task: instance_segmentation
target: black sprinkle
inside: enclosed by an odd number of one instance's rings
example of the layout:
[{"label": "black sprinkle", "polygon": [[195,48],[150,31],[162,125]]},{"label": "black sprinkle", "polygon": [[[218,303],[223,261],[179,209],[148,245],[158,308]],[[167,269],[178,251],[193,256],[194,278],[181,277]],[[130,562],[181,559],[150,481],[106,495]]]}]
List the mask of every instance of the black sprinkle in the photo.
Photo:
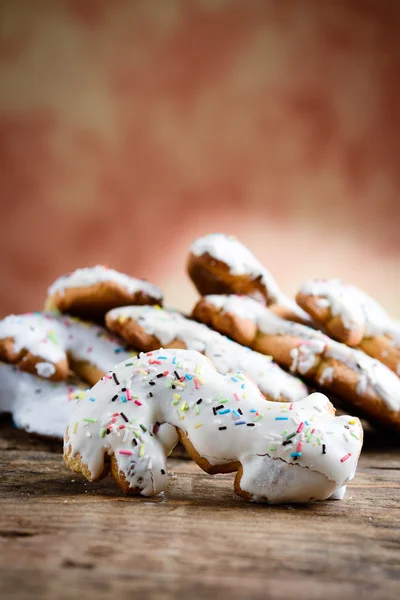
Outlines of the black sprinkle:
[{"label": "black sprinkle", "polygon": [[126,390],[126,388],[124,387],[120,390],[123,392],[127,391]]},{"label": "black sprinkle", "polygon": [[247,423],[247,427],[248,426],[252,427],[255,426],[255,423]]},{"label": "black sprinkle", "polygon": [[156,377],[159,378],[163,377],[164,376],[163,373],[159,373],[159,375],[158,373]]},{"label": "black sprinkle", "polygon": [[171,386],[172,389],[176,389],[176,386],[174,385]]},{"label": "black sprinkle", "polygon": [[159,428],[160,424],[157,420],[155,424],[156,424]]},{"label": "black sprinkle", "polygon": [[120,414],[123,419],[127,422],[128,422],[128,418],[126,416],[122,411]]},{"label": "black sprinkle", "polygon": [[40,389],[36,389],[35,392],[37,394],[41,393],[42,390]]},{"label": "black sprinkle", "polygon": [[155,382],[153,381],[149,381],[149,383],[148,381],[149,385],[153,386],[154,384],[155,386]]},{"label": "black sprinkle", "polygon": [[326,454],[326,446],[324,443],[322,446],[322,453],[325,454]]},{"label": "black sprinkle", "polygon": [[213,407],[213,412],[215,416],[217,414],[216,409],[217,408]]},{"label": "black sprinkle", "polygon": [[346,425],[344,425],[344,428],[349,429],[350,429],[350,426]]},{"label": "black sprinkle", "polygon": [[140,428],[145,432],[147,431],[147,429],[144,425],[140,424]]},{"label": "black sprinkle", "polygon": [[215,406],[215,410],[217,410],[217,411],[224,408],[224,405],[222,404],[220,405],[216,407]]},{"label": "black sprinkle", "polygon": [[150,391],[148,395],[149,397],[153,397],[153,395]]},{"label": "black sprinkle", "polygon": [[164,475],[165,475],[165,470],[163,469],[161,469],[161,474]]},{"label": "black sprinkle", "polygon": [[118,397],[118,395],[115,395],[111,400],[113,403]]},{"label": "black sprinkle", "polygon": [[176,372],[178,371],[174,371],[174,374],[177,379],[180,379],[180,377],[178,373]]},{"label": "black sprinkle", "polygon": [[136,439],[134,437],[132,441],[133,446],[137,446],[138,443]]},{"label": "black sprinkle", "polygon": [[197,405],[201,404],[202,400],[201,397],[196,403]]},{"label": "black sprinkle", "polygon": [[107,435],[111,433],[111,430],[108,428],[107,427],[106,433]]},{"label": "black sprinkle", "polygon": [[243,413],[241,409],[239,407],[238,409],[238,413],[239,411],[240,415],[243,415]]},{"label": "black sprinkle", "polygon": [[281,444],[284,446],[289,445],[287,444],[292,444],[292,440],[286,440]]},{"label": "black sprinkle", "polygon": [[149,434],[152,438],[153,437],[153,433],[151,432],[149,432]]},{"label": "black sprinkle", "polygon": [[218,428],[220,431],[225,430],[228,428],[226,426],[222,426]]},{"label": "black sprinkle", "polygon": [[114,380],[116,384],[117,385],[121,384],[120,383],[114,371],[113,376]]}]

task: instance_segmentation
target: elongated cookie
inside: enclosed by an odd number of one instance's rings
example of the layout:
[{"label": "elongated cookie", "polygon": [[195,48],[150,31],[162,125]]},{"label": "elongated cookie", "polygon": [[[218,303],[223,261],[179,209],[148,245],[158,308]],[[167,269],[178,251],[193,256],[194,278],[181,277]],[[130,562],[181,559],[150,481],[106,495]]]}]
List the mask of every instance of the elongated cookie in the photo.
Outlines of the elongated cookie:
[{"label": "elongated cookie", "polygon": [[187,267],[190,277],[201,295],[212,294],[240,294],[252,297],[264,304],[270,306],[271,310],[283,318],[309,324],[311,320],[309,315],[298,306],[294,300],[282,292],[271,273],[264,267],[246,247],[233,236],[222,234],[210,234],[196,240],[191,246]]},{"label": "elongated cookie", "polygon": [[59,316],[49,313],[27,313],[22,315],[11,315],[0,321],[0,360],[9,363],[18,365],[21,370],[30,372],[44,378],[54,381],[66,380],[70,368],[92,385],[121,359],[130,357],[133,352],[126,349],[122,340],[111,334],[105,329],[99,326],[66,316]]},{"label": "elongated cookie", "polygon": [[298,379],[282,370],[271,358],[243,347],[201,324],[186,318],[178,313],[150,306],[146,307],[134,306],[114,309],[106,315],[106,323],[108,328],[121,336],[129,344],[143,351],[155,350],[161,347],[168,348],[185,348],[201,352],[211,360],[219,373],[223,374],[238,370],[246,372],[260,388],[265,397],[270,400],[295,402],[305,397],[308,393],[305,385]]},{"label": "elongated cookie", "polygon": [[84,392],[88,385],[74,376],[63,382],[51,382],[26,372],[21,372],[13,365],[0,362],[0,413],[11,413],[15,426],[28,432],[43,437],[62,440],[71,414],[78,399],[84,397]]},{"label": "elongated cookie", "polygon": [[289,368],[294,373],[298,374],[327,392],[331,392],[349,404],[356,407],[374,424],[380,423],[400,431],[400,379],[382,363],[368,356],[363,352],[339,343],[318,331],[302,325],[284,320],[278,317],[268,309],[250,298],[235,296],[212,295],[202,298],[196,305],[193,312],[194,317],[206,324],[259,352],[271,355],[281,366]]},{"label": "elongated cookie", "polygon": [[103,266],[99,265],[94,267],[78,269],[73,272],[58,279],[50,286],[46,303],[46,310],[58,309],[61,313],[67,313],[79,317],[102,322],[105,313],[115,307],[126,305],[135,305],[162,304],[163,298],[161,290],[149,282],[137,279]]},{"label": "elongated cookie", "polygon": [[357,288],[351,285],[346,285],[335,279],[329,280],[313,280],[303,284],[296,298],[298,303],[311,315],[313,319],[328,331],[333,338],[352,346],[358,346],[369,355],[381,361],[400,376],[400,325],[373,299]]},{"label": "elongated cookie", "polygon": [[94,481],[104,476],[111,470],[114,478],[125,492],[149,496],[163,492],[167,483],[166,450],[159,440],[159,430],[167,425],[176,429],[182,442],[194,460],[208,473],[237,472],[234,491],[248,499],[273,503],[304,502],[343,497],[346,484],[353,478],[362,444],[362,428],[358,419],[346,416],[335,417],[332,405],[324,394],[313,394],[292,405],[266,401],[254,383],[241,373],[222,375],[217,373],[211,362],[199,352],[189,350],[161,349],[123,362],[93,387],[79,403],[70,420],[65,437],[64,458],[68,467]]}]

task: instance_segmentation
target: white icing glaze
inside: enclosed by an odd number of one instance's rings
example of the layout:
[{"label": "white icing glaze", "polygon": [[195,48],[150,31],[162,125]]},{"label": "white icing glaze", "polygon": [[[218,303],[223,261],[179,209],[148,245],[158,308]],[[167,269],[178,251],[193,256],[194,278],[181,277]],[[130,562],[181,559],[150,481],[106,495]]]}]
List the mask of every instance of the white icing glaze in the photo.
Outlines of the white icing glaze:
[{"label": "white icing glaze", "polygon": [[97,383],[79,403],[70,419],[64,454],[79,455],[89,471],[91,480],[102,474],[105,453],[114,454],[120,471],[132,488],[137,488],[146,496],[156,494],[164,490],[167,482],[165,453],[158,440],[155,424],[169,423],[185,432],[197,452],[213,466],[240,462],[243,468],[241,489],[249,493],[253,500],[273,502],[305,502],[311,499],[325,499],[347,483],[354,473],[362,443],[362,430],[359,420],[346,416],[334,417],[329,411],[330,403],[324,394],[313,394],[293,405],[266,401],[255,384],[242,373],[222,375],[216,372],[207,358],[195,351],[185,350],[160,349],[119,364],[114,372]]},{"label": "white icing glaze", "polygon": [[255,322],[259,330],[268,335],[287,335],[299,338],[301,342],[292,355],[293,360],[292,371],[305,375],[314,364],[317,357],[322,355],[339,360],[345,364],[358,374],[361,381],[359,391],[365,389],[365,384],[371,387],[387,406],[389,410],[396,411],[400,410],[400,379],[387,367],[380,362],[368,356],[363,352],[337,342],[320,332],[303,325],[284,320],[278,317],[267,308],[262,306],[254,300],[237,296],[210,295],[205,297],[207,301],[226,312],[232,313]]},{"label": "white icing glaze", "polygon": [[14,350],[18,352],[23,349],[45,360],[36,366],[39,376],[49,377],[55,372],[49,367],[65,359],[68,353],[76,360],[87,361],[105,373],[122,359],[128,358],[132,353],[126,351],[121,340],[103,328],[68,316],[59,316],[49,313],[27,313],[23,315],[11,315],[0,321],[0,339],[13,338],[14,342]]},{"label": "white icing glaze", "polygon": [[62,439],[68,422],[79,397],[83,397],[87,385],[75,378],[67,382],[49,382],[29,373],[22,372],[12,365],[0,363],[0,413],[11,413],[16,427],[38,435]]},{"label": "white icing glaze", "polygon": [[332,315],[340,317],[347,330],[361,330],[365,338],[384,335],[389,335],[396,346],[400,346],[400,327],[377,302],[361,290],[351,285],[345,285],[339,279],[323,280],[316,279],[305,283],[301,286],[301,292],[307,295],[319,296],[321,301],[325,302],[324,306],[329,307]]},{"label": "white icing glaze", "polygon": [[141,291],[155,299],[162,300],[162,293],[160,289],[154,285],[144,280],[133,278],[127,275],[101,265],[97,265],[92,267],[78,269],[68,275],[64,275],[57,279],[48,289],[48,296],[58,293],[63,294],[66,288],[76,288],[94,285],[100,282],[109,281],[113,282],[126,289],[128,293],[132,294]]},{"label": "white icing glaze", "polygon": [[293,403],[307,396],[307,388],[300,380],[282,370],[271,358],[244,347],[232,341],[204,325],[186,318],[179,313],[149,306],[133,306],[113,309],[106,315],[113,319],[122,319],[129,318],[135,320],[148,334],[157,336],[162,346],[166,346],[177,338],[183,341],[188,349],[194,350],[204,353],[213,363],[218,372],[222,374],[232,371],[244,371],[250,376],[265,394],[274,399],[284,398]]},{"label": "white icing glaze", "polygon": [[246,275],[254,279],[260,278],[261,283],[265,288],[268,298],[268,304],[278,304],[289,309],[304,320],[306,322],[310,321],[309,315],[298,306],[294,300],[281,291],[275,279],[272,275],[256,258],[247,247],[242,244],[235,236],[229,236],[225,234],[217,233],[213,233],[197,239],[191,246],[191,251],[194,255],[199,256],[208,253],[211,257],[224,263],[229,267],[230,273],[237,275]]}]

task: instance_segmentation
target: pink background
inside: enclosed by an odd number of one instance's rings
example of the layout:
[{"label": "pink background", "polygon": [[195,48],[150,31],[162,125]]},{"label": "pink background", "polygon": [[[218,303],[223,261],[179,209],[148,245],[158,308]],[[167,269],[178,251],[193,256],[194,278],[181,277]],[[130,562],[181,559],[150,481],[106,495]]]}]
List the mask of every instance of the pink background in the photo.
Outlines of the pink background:
[{"label": "pink background", "polygon": [[310,276],[339,276],[369,291],[400,317],[400,5],[399,1],[213,0],[0,0],[0,171],[2,214],[0,222],[0,314],[41,308],[47,286],[54,278],[79,266],[103,263],[155,282],[165,289],[168,303],[189,309],[196,295],[183,270],[189,244],[197,236],[213,230],[234,233],[264,261],[286,291],[294,293],[300,282]]}]

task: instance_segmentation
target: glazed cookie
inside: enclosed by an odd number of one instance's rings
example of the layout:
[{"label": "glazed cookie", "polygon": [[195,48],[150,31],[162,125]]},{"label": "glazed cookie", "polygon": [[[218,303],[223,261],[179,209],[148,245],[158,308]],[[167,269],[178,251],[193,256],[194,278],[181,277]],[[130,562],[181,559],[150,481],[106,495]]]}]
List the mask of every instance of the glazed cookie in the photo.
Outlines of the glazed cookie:
[{"label": "glazed cookie", "polygon": [[84,397],[84,390],[87,389],[87,384],[75,377],[70,377],[66,382],[50,382],[29,373],[20,371],[13,365],[0,363],[0,413],[11,413],[15,426],[32,434],[47,438],[62,439],[72,411],[78,399]]},{"label": "glazed cookie", "polygon": [[297,305],[295,301],[280,290],[274,278],[246,247],[233,236],[222,234],[210,234],[196,240],[191,246],[187,267],[189,275],[201,295],[212,294],[239,294],[252,297],[264,304],[270,306],[271,310],[283,318],[304,323],[311,323],[310,317]]},{"label": "glazed cookie", "polygon": [[365,353],[334,341],[320,332],[300,324],[287,321],[278,317],[268,309],[250,298],[235,296],[212,295],[201,298],[192,313],[197,319],[223,333],[259,352],[271,355],[278,364],[303,377],[313,384],[358,408],[373,424],[380,423],[400,431],[400,379],[382,363],[369,357]]},{"label": "glazed cookie", "polygon": [[114,364],[133,355],[126,350],[121,340],[108,332],[102,327],[81,321],[75,318],[47,313],[29,313],[22,315],[11,315],[0,321],[0,360],[9,363],[18,365],[20,369],[53,381],[66,380],[70,368],[93,386]]},{"label": "glazed cookie", "polygon": [[352,346],[358,346],[369,355],[380,360],[400,376],[400,325],[373,299],[357,288],[351,285],[346,285],[335,279],[330,280],[313,280],[304,284],[297,295],[297,301],[313,318],[317,322],[327,330],[333,338]]},{"label": "glazed cookie", "polygon": [[103,266],[98,265],[94,267],[79,269],[58,279],[50,286],[46,303],[46,310],[58,309],[60,312],[91,320],[102,321],[106,312],[115,307],[126,305],[162,304],[163,298],[161,290],[147,281],[137,279]]},{"label": "glazed cookie", "polygon": [[192,457],[202,469],[211,474],[237,472],[234,491],[248,499],[273,503],[304,502],[342,497],[346,485],[354,476],[362,443],[362,429],[358,419],[346,416],[335,418],[333,407],[325,395],[316,393],[292,405],[266,401],[255,384],[242,373],[222,375],[216,372],[211,362],[199,352],[187,350],[160,349],[122,363],[107,377],[97,383],[79,403],[71,419],[65,436],[64,457],[68,467],[93,481],[105,476],[110,469],[114,478],[125,492],[151,496],[164,490],[167,483],[167,467],[164,447],[159,441],[159,431],[165,424],[176,429],[182,442]]},{"label": "glazed cookie", "polygon": [[168,348],[184,348],[199,351],[210,359],[219,373],[224,374],[228,372],[241,370],[247,373],[259,387],[264,396],[269,400],[295,402],[305,397],[308,392],[306,386],[298,379],[282,370],[271,358],[243,347],[201,324],[186,318],[178,313],[154,307],[139,307],[123,307],[112,310],[106,316],[106,323],[108,328],[117,333],[131,345],[143,351],[155,350],[161,347]]}]

